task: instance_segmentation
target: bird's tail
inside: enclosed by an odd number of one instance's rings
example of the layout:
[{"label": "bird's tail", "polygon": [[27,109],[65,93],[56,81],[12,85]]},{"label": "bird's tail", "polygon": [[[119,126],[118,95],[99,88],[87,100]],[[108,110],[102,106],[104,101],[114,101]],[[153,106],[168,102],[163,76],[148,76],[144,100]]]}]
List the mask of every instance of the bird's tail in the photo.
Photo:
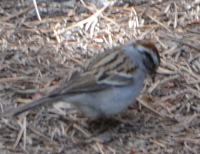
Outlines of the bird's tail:
[{"label": "bird's tail", "polygon": [[42,106],[48,104],[50,104],[57,101],[61,100],[61,96],[55,96],[57,97],[53,97],[41,98],[37,100],[35,100],[25,105],[12,110],[2,114],[1,116],[0,114],[0,117],[4,117],[6,118],[16,116],[26,111],[37,108],[37,107]]}]

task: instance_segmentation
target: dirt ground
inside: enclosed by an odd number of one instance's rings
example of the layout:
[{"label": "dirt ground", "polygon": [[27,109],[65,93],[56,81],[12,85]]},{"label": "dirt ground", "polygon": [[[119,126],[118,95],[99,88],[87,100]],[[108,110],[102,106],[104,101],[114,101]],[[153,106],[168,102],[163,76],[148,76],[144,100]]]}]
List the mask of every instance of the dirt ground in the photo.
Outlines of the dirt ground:
[{"label": "dirt ground", "polygon": [[55,104],[30,111],[13,118],[0,118],[0,154],[7,154],[100,154],[200,154],[200,0],[120,0],[114,3],[110,2],[96,6],[91,3],[83,1],[67,0],[37,0],[35,7],[32,0],[0,0],[0,96],[1,114],[13,108],[27,103],[46,94],[63,80],[70,76],[73,71],[83,66],[85,61],[97,53],[131,40],[148,38],[152,40],[160,51],[161,63],[154,83],[150,78],[146,79],[139,100],[122,113],[113,117],[98,120],[94,121],[82,115],[70,107],[67,103],[59,102]]}]

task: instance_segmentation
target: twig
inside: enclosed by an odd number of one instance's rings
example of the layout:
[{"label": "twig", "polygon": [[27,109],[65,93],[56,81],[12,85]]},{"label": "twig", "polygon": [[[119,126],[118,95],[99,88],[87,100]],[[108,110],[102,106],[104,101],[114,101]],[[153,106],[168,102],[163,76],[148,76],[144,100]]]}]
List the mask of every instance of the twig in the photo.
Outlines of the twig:
[{"label": "twig", "polygon": [[174,27],[173,25],[174,29],[177,27],[177,17],[178,19],[177,11],[177,7],[175,2],[173,2],[175,10],[174,25]]},{"label": "twig", "polygon": [[37,5],[36,0],[33,0],[33,2],[36,12],[38,18],[41,22],[41,17],[39,12],[38,9]]},{"label": "twig", "polygon": [[91,16],[75,24],[71,24],[73,25],[67,27],[65,30],[69,30],[82,25],[88,22],[91,22],[92,19],[92,21],[100,15],[110,4],[108,4],[106,5]]},{"label": "twig", "polygon": [[87,138],[91,137],[91,134],[87,131],[85,130],[75,123],[73,125],[74,129],[75,128],[84,134]]},{"label": "twig", "polygon": [[186,88],[194,95],[198,98],[200,98],[200,92],[199,91],[189,87]]},{"label": "twig", "polygon": [[32,132],[41,137],[47,140],[48,141],[56,143],[57,142],[55,142],[48,137],[46,136],[42,133],[37,130],[32,126],[28,126],[28,127]]},{"label": "twig", "polygon": [[147,16],[158,24],[163,27],[168,31],[169,31],[171,30],[162,23],[149,14],[147,12],[146,14]]},{"label": "twig", "polygon": [[23,148],[26,149],[26,141],[27,141],[26,137],[27,133],[26,134],[27,131],[26,126],[27,128],[26,116],[24,116],[23,121],[23,131],[24,129],[23,137],[23,141],[24,145],[23,143]]},{"label": "twig", "polygon": [[165,115],[161,114],[155,110],[146,102],[140,98],[137,98],[137,101],[147,108],[149,109],[158,115],[164,118],[167,117]]},{"label": "twig", "polygon": [[2,18],[1,20],[3,21],[7,21],[20,15],[24,13],[29,11],[29,10],[33,9],[34,6],[30,6],[28,7],[23,10],[19,11],[16,13],[14,13],[8,17]]},{"label": "twig", "polygon": [[35,82],[34,80],[36,79],[33,77],[12,77],[10,78],[0,78],[0,83],[9,82],[21,81],[25,81],[26,79],[26,81]]},{"label": "twig", "polygon": [[155,83],[148,89],[148,93],[152,93],[153,90],[157,87],[172,80],[176,79],[180,77],[180,75],[173,75],[175,76],[171,76],[163,79],[164,80],[159,81],[159,80]]},{"label": "twig", "polygon": [[[24,121],[23,119],[23,124],[21,124],[18,120],[18,125],[19,123],[21,130],[20,128],[20,132],[19,132],[16,140],[13,146],[14,150],[16,148],[19,143],[20,140],[26,128],[26,124],[25,126]],[[26,116],[26,115],[25,114],[25,116]]]},{"label": "twig", "polygon": [[192,44],[194,43],[190,43],[190,42],[186,40],[184,41],[179,38],[176,38],[168,35],[169,38],[170,36],[170,39],[184,45],[186,45],[200,52],[200,48],[197,47]]}]

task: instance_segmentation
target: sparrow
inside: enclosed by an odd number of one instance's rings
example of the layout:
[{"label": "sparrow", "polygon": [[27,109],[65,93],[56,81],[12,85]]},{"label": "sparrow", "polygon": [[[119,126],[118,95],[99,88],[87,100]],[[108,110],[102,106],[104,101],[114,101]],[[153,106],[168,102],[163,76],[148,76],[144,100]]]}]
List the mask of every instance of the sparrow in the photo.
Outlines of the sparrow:
[{"label": "sparrow", "polygon": [[73,74],[69,80],[65,83],[60,85],[51,92],[45,96],[39,99],[33,101],[23,106],[17,108],[3,115],[3,117],[12,117],[24,112],[35,108],[40,106],[47,105],[55,102],[62,101],[69,103],[86,116],[92,118],[100,118],[106,116],[112,116],[117,114],[121,112],[134,102],[142,89],[144,80],[147,74],[155,75],[156,70],[160,63],[160,58],[158,50],[154,44],[147,40],[134,40],[119,46],[107,50],[102,53],[95,56],[86,64],[82,72],[77,72]]}]

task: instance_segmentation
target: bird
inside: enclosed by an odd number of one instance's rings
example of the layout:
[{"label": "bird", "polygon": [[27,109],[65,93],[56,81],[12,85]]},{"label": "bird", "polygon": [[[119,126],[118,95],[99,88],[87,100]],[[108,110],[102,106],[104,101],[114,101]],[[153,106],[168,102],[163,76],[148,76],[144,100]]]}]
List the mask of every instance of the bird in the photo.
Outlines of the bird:
[{"label": "bird", "polygon": [[102,53],[96,55],[88,61],[85,65],[83,70],[79,72],[75,72],[68,81],[61,84],[51,92],[43,97],[32,101],[31,102],[3,114],[3,117],[13,117],[18,115],[24,112],[35,108],[40,106],[47,105],[60,101],[67,102],[69,103],[79,111],[87,117],[95,119],[107,116],[112,116],[117,114],[123,111],[135,101],[141,90],[143,86],[144,80],[147,75],[154,76],[158,67],[160,63],[160,55],[157,48],[151,41],[147,40],[133,40],[118,46],[106,50]]}]

